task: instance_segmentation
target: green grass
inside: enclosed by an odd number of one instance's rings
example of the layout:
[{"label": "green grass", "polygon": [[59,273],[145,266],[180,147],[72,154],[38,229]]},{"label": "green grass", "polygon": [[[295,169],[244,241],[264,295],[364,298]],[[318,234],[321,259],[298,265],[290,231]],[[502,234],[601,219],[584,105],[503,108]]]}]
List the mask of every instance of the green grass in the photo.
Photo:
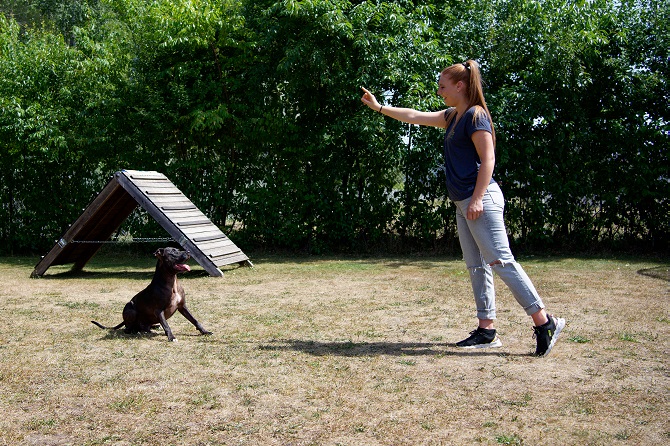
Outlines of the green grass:
[{"label": "green grass", "polygon": [[524,443],[523,442],[520,437],[514,434],[510,435],[504,434],[502,435],[498,435],[495,439],[498,444],[507,445],[521,445]]},{"label": "green grass", "polygon": [[590,339],[580,335],[574,335],[569,337],[569,341],[577,343],[582,344],[586,343],[591,342]]}]

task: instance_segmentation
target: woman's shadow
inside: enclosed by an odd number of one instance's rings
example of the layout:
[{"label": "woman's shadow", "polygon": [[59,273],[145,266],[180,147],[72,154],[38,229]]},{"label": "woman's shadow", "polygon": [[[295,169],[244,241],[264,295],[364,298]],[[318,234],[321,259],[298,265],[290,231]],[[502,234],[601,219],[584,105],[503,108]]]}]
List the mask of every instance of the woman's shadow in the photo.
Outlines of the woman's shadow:
[{"label": "woman's shadow", "polygon": [[380,355],[401,356],[531,356],[531,354],[522,354],[505,352],[497,349],[470,349],[466,350],[456,349],[455,344],[431,342],[356,342],[352,341],[332,342],[306,341],[300,340],[279,340],[259,346],[260,350],[272,351],[298,351],[317,356],[333,356],[358,357]]}]

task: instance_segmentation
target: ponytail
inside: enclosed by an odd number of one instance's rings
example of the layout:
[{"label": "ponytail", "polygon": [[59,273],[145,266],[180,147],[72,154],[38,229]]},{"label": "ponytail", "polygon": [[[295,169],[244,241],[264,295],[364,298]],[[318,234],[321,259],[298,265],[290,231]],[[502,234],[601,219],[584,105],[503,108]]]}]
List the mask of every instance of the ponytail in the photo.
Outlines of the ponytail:
[{"label": "ponytail", "polygon": [[[482,82],[479,66],[475,60],[467,60],[466,62],[455,64],[444,69],[441,73],[442,76],[446,76],[454,82],[463,82],[467,91],[468,101],[468,109],[474,106],[476,107],[473,117],[473,122],[484,112],[491,123],[492,132],[492,136],[494,147],[496,142],[495,131],[492,118],[484,98]],[[448,120],[447,127],[456,114],[451,112],[450,116],[444,115]]]}]

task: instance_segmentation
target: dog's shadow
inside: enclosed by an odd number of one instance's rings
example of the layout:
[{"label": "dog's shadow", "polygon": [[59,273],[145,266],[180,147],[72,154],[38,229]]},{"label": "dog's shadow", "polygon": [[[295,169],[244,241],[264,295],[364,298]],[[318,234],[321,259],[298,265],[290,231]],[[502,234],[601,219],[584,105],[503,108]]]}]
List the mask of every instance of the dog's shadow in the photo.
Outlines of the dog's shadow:
[{"label": "dog's shadow", "polygon": [[269,351],[298,351],[316,356],[333,356],[358,357],[382,355],[391,356],[498,356],[506,357],[511,356],[531,356],[531,354],[510,353],[498,350],[453,350],[455,344],[431,342],[355,342],[351,341],[337,342],[326,342],[295,340],[278,340],[271,343],[258,346],[260,350]]},{"label": "dog's shadow", "polygon": [[[149,332],[125,333],[123,328],[115,330],[111,329],[106,329],[107,333],[99,339],[103,340],[117,340],[122,339],[140,341],[144,339],[165,338],[165,342],[169,342],[165,333],[160,325],[152,327],[152,328]],[[213,339],[211,335],[205,335],[195,332],[185,332],[183,333],[178,333],[177,339],[182,338],[202,338],[202,340],[212,341]]]},{"label": "dog's shadow", "polygon": [[118,339],[134,340],[151,339],[162,336],[167,339],[165,333],[152,330],[148,332],[134,333],[125,333],[123,329],[114,330],[108,329],[104,336],[101,337],[101,340],[120,340]]}]

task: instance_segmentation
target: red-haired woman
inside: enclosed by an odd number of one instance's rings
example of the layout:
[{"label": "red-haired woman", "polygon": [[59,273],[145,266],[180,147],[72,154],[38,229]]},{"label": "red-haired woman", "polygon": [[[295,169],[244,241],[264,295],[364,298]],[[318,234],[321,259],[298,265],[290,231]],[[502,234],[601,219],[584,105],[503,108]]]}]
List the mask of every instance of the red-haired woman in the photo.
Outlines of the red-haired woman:
[{"label": "red-haired woman", "polygon": [[533,321],[534,336],[537,343],[535,355],[544,356],[549,354],[565,325],[565,320],[548,314],[540,297],[528,276],[516,261],[511,251],[503,219],[504,198],[499,186],[493,178],[495,162],[495,132],[491,116],[484,98],[479,67],[475,61],[470,60],[447,67],[441,72],[437,94],[443,98],[447,109],[433,112],[424,112],[411,109],[381,105],[369,91],[363,88],[362,102],[373,110],[400,121],[412,124],[445,128],[444,156],[447,187],[449,198],[455,203],[459,240],[470,276],[477,312],[478,328],[470,333],[469,337],[456,343],[457,347],[473,349],[480,348],[501,347],[502,343],[494,327],[496,316],[493,270],[498,274]]}]

